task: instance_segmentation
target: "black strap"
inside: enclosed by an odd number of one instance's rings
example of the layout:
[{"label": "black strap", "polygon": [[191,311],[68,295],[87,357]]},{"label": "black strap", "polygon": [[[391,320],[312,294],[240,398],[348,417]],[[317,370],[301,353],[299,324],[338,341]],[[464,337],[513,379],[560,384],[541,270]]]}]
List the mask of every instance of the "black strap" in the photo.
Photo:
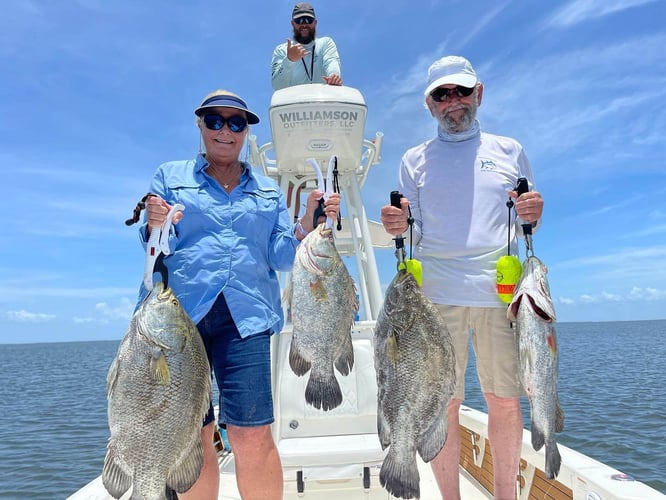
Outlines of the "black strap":
[{"label": "black strap", "polygon": [[[323,197],[318,200],[318,206],[315,211],[313,218],[313,227],[317,228],[319,216],[320,217],[325,215],[325,203]],[[339,176],[337,156],[335,158],[333,173],[333,192],[340,193],[341,191],[339,183]],[[341,217],[340,211],[338,212],[337,221],[337,225],[336,227],[338,231],[342,230]],[[327,187],[325,185],[325,190]]]},{"label": "black strap", "polygon": [[145,203],[149,196],[157,196],[152,193],[148,193],[144,196],[143,196],[134,209],[132,217],[126,220],[125,223],[128,226],[132,225],[136,223],[140,220],[140,215],[142,210],[145,209]]},{"label": "black strap", "polygon": [[311,81],[312,83],[314,74],[313,69],[315,50],[315,46],[316,42],[314,42],[312,47],[311,56],[310,66],[310,70],[308,73],[308,69],[305,62],[303,58],[301,58],[301,61],[304,67],[304,69],[309,80]]},{"label": "black strap", "polygon": [[514,207],[514,203],[512,199],[510,198],[506,203],[507,208],[508,206],[508,214],[507,237],[507,255],[511,255],[511,218],[512,208]]}]

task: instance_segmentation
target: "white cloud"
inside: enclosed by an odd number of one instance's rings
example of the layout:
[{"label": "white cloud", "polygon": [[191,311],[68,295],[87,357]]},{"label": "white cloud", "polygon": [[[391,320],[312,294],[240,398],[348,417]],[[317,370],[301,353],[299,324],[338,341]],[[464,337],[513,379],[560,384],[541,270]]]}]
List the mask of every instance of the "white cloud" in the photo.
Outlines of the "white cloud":
[{"label": "white cloud", "polygon": [[654,288],[646,288],[634,287],[626,292],[621,294],[602,291],[596,294],[583,294],[577,297],[559,297],[553,301],[563,305],[588,304],[605,304],[623,302],[653,302],[662,300],[666,300],[666,290],[661,290]]},{"label": "white cloud", "polygon": [[593,19],[598,18],[635,7],[654,2],[656,0],[574,0],[563,7],[548,21],[547,25],[551,27],[560,28],[565,28]]},{"label": "white cloud", "polygon": [[88,324],[97,322],[98,320],[94,318],[90,317],[73,317],[72,319],[74,323],[79,324]]},{"label": "white cloud", "polygon": [[114,307],[104,302],[96,303],[95,309],[102,314],[102,317],[109,320],[129,320],[131,317],[135,307],[135,303],[131,301],[127,298],[123,297],[120,302],[120,304]]},{"label": "white cloud", "polygon": [[9,286],[0,286],[0,299],[15,299],[19,297],[53,297],[63,299],[88,299],[92,297],[105,298],[126,295],[137,294],[137,287],[128,288],[108,287],[84,288],[50,287],[41,287],[37,286],[31,287]]},{"label": "white cloud", "polygon": [[80,316],[76,316],[72,318],[72,322],[79,324],[88,324],[93,323],[106,324],[117,321],[129,321],[134,311],[135,305],[130,299],[123,297],[118,305],[114,306],[111,305],[106,302],[100,302],[94,305],[97,315],[84,317]]},{"label": "white cloud", "polygon": [[629,293],[629,298],[634,300],[653,301],[661,300],[666,299],[666,290],[661,290],[654,288],[645,288],[633,287]]},{"label": "white cloud", "polygon": [[31,312],[24,310],[19,310],[17,311],[9,311],[5,314],[9,320],[21,323],[38,323],[47,322],[55,319],[57,317],[53,314],[37,313]]},{"label": "white cloud", "polygon": [[[666,246],[660,246],[627,248],[605,254],[593,255],[570,259],[562,262],[557,265],[558,268],[586,268],[592,266],[624,267],[633,265],[633,268],[643,266],[650,267],[653,273],[655,272],[654,263],[662,259],[666,258]],[[549,266],[552,268],[556,266]]]}]

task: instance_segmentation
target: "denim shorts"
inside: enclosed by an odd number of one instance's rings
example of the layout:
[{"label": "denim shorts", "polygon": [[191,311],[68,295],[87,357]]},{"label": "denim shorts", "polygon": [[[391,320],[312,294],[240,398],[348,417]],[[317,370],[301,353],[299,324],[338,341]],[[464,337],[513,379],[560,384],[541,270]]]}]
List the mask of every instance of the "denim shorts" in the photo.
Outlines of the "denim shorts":
[{"label": "denim shorts", "polygon": [[[266,425],[274,422],[271,385],[270,348],[270,331],[241,338],[229,311],[224,296],[220,293],[214,305],[204,318],[197,325],[205,346],[210,364],[216,380],[219,392],[219,406],[218,423],[249,427]],[[204,426],[214,420],[213,402],[203,422]]]}]

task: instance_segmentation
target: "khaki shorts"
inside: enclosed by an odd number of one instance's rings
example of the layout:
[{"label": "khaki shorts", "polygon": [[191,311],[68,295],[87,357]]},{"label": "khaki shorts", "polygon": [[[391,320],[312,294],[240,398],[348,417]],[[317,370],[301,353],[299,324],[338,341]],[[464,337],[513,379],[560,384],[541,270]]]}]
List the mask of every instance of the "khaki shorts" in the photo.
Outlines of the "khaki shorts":
[{"label": "khaki shorts", "polygon": [[435,304],[448,328],[452,338],[456,359],[456,376],[457,383],[454,397],[463,400],[465,393],[465,373],[468,362],[469,337],[471,333],[476,360],[477,371],[482,391],[492,393],[499,397],[519,397],[524,394],[519,377],[518,349],[513,330],[507,317],[505,308],[467,307]]}]

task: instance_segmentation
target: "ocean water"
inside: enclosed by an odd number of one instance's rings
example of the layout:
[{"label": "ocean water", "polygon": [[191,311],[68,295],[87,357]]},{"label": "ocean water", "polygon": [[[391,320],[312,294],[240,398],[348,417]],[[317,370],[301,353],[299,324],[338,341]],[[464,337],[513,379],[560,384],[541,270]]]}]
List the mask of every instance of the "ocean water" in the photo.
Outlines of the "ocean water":
[{"label": "ocean water", "polygon": [[[115,355],[119,341],[0,345],[0,499],[64,499],[101,473],[107,439],[105,379],[109,364]],[[558,442],[595,458],[624,472],[666,494],[666,370],[663,363],[666,358],[666,320],[654,321],[594,323],[564,323],[557,326],[560,354],[560,400],[566,416],[564,432],[558,436]],[[473,370],[468,370],[466,405],[486,411]],[[526,404],[524,409],[526,426],[529,416]]]}]

